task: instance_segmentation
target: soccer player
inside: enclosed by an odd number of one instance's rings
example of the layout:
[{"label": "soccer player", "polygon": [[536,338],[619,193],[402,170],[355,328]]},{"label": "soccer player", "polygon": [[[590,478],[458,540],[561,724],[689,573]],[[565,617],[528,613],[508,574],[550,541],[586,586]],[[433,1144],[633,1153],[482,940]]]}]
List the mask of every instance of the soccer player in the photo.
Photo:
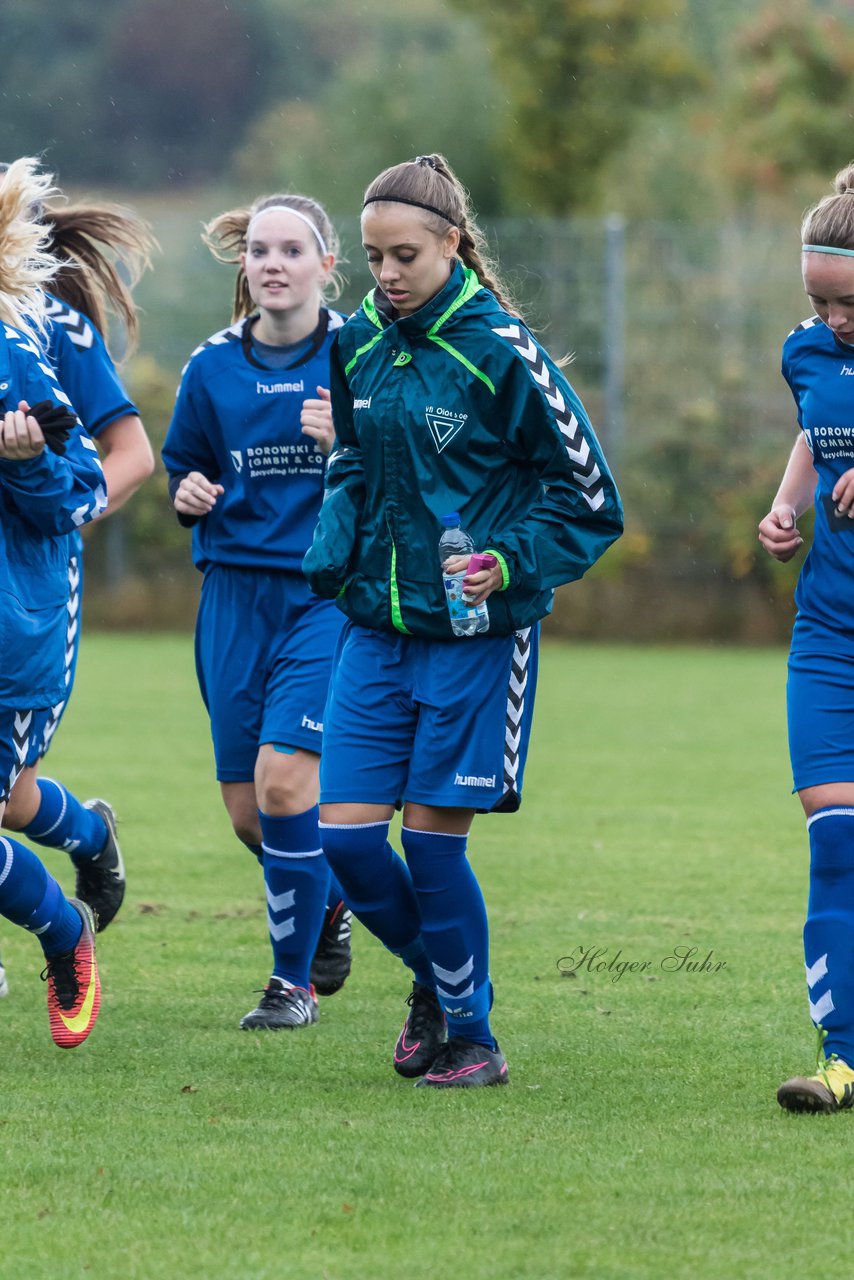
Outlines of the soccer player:
[{"label": "soccer player", "polygon": [[806,816],[810,850],[809,899],[803,937],[810,1017],[819,1031],[819,1063],[815,1075],[786,1080],[776,1092],[780,1105],[790,1111],[835,1112],[854,1103],[854,414],[854,399],[847,375],[854,373],[854,164],[837,174],[833,192],[808,211],[802,223],[802,276],[813,315],[791,331],[783,346],[782,372],[793,394],[800,429],[771,509],[759,525],[759,540],[767,552],[781,562],[789,561],[803,545],[796,521],[815,502],[814,540],[800,575],[795,596],[797,611],[789,659],[788,728],[794,783]]},{"label": "soccer player", "polygon": [[[59,266],[46,297],[45,326],[50,362],[88,432],[100,444],[110,501],[106,516],[118,510],[153,471],[154,457],[143,425],[120,380],[104,339],[110,311],[124,324],[127,350],[134,349],[138,323],[131,293],[112,257],[119,254],[133,284],[148,263],[152,241],[147,225],[129,211],[116,206],[72,204],[62,208],[41,204],[32,211],[43,224],[47,249]],[[38,776],[39,761],[46,754],[72,692],[80,639],[83,580],[82,537],[75,529],[69,539],[66,665],[62,692],[39,738],[32,737],[26,764],[12,791],[2,824],[40,845],[66,850],[76,869],[76,896],[92,908],[100,931],[114,919],[125,894],[125,872],[116,832],[116,817],[111,805],[99,798],[82,802],[59,781]]]},{"label": "soccer player", "polygon": [[[82,429],[36,340],[46,304],[41,287],[57,265],[46,249],[47,232],[32,216],[33,205],[51,191],[50,176],[38,173],[36,162],[26,157],[10,164],[0,184],[0,591],[3,601],[3,626],[0,630],[0,817],[32,741],[40,736],[64,687],[67,604],[68,534],[103,513],[107,499],[97,449]],[[95,952],[95,920],[86,902],[67,898],[36,856],[14,839],[0,835],[0,915],[37,935],[45,956],[50,1032],[57,1046],[76,1047],[89,1035],[100,1010],[100,987]],[[45,446],[48,417],[54,428],[50,450]]]},{"label": "soccer player", "polygon": [[[413,971],[410,1010],[393,1054],[396,1072],[427,1087],[476,1087],[507,1082],[507,1066],[489,1025],[488,925],[483,895],[465,853],[474,814],[519,808],[536,681],[538,620],[550,611],[555,587],[582,576],[622,530],[621,502],[583,408],[572,388],[505,298],[461,184],[441,155],[430,155],[386,169],[367,189],[362,216],[362,240],[377,286],[339,334],[332,356],[332,405],[337,438],[327,471],[327,494],[304,570],[317,593],[335,599],[349,620],[342,631],[326,712],[321,775],[321,833],[324,850],[356,916]],[[464,579],[472,607],[487,603],[489,630],[483,635],[453,635],[437,551],[445,515],[457,512],[477,551],[493,558]],[[403,862],[386,841],[390,817],[403,803]],[[469,554],[448,558],[445,574],[464,572]]]},{"label": "soccer player", "polygon": [[256,1008],[241,1018],[242,1029],[291,1029],[318,1021],[316,993],[331,994],[343,984],[350,967],[350,917],[322,852],[318,829],[318,760],[332,657],[342,620],[335,607],[311,593],[299,569],[321,504],[325,459],[333,437],[328,387],[330,345],[344,318],[323,303],[336,293],[337,235],[324,209],[309,197],[294,194],[263,197],[248,208],[223,213],[206,227],[205,240],[218,260],[239,265],[231,326],[213,335],[194,352],[184,371],[163,454],[180,522],[193,526],[193,559],[204,575],[196,634],[196,663],[201,693],[210,716],[217,777],[234,831],[263,865],[274,970]]}]

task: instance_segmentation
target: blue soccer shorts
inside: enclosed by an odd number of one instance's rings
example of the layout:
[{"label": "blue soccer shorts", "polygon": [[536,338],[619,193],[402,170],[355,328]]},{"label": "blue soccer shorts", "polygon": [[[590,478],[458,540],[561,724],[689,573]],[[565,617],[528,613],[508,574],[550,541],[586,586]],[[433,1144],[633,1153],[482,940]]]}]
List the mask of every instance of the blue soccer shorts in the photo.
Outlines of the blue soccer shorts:
[{"label": "blue soccer shorts", "polygon": [[27,763],[38,758],[38,746],[44,739],[45,731],[53,712],[53,708],[31,709],[11,709],[1,708],[0,713],[0,804],[8,800],[15,782]]},{"label": "blue soccer shorts", "polygon": [[320,753],[323,733],[323,716],[333,657],[343,620],[334,603],[314,596],[301,574],[215,566],[205,573],[196,630],[196,669],[202,696],[210,717],[217,779],[222,782],[253,781],[256,757],[261,744],[273,743]]},{"label": "blue soccer shorts", "polygon": [[790,652],[787,691],[788,735],[794,790],[830,783],[854,782],[854,654],[843,653],[838,639],[828,634],[821,650],[803,651],[795,648]]},{"label": "blue soccer shorts", "polygon": [[324,720],[324,748],[320,766],[321,803],[363,803],[399,805],[405,801],[437,807],[463,807],[481,811],[513,811],[519,807],[531,726],[537,675],[538,627],[502,637],[466,637],[451,641],[436,641],[366,629],[348,621],[340,637]]}]

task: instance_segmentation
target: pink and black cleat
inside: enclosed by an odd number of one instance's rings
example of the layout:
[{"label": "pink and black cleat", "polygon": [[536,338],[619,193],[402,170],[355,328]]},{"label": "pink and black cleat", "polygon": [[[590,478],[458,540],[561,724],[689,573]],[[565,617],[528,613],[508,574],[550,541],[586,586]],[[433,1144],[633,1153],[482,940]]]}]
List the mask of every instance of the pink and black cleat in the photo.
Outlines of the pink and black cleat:
[{"label": "pink and black cleat", "polygon": [[451,1038],[439,1051],[431,1067],[422,1078],[416,1082],[416,1087],[448,1088],[467,1088],[506,1084],[508,1080],[508,1070],[506,1060],[497,1045],[493,1051],[485,1045],[459,1038]]}]

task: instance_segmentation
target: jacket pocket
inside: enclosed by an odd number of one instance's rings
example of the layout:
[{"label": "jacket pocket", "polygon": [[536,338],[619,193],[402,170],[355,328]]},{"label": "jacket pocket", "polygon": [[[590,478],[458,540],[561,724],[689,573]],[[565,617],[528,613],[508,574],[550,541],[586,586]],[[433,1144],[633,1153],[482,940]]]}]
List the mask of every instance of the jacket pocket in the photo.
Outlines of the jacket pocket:
[{"label": "jacket pocket", "polygon": [[387,630],[391,627],[391,610],[388,581],[369,576],[359,571],[348,574],[343,591],[336,600],[337,606],[354,622],[367,628]]},{"label": "jacket pocket", "polygon": [[34,708],[52,706],[62,696],[67,618],[66,600],[47,608],[28,609],[11,593],[0,590],[0,705],[8,707]]}]

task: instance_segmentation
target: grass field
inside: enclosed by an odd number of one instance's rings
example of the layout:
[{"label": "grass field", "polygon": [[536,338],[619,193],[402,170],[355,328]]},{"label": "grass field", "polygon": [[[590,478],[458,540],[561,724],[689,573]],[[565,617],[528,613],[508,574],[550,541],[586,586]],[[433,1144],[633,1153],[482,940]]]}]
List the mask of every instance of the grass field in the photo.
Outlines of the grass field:
[{"label": "grass field", "polygon": [[[523,810],[513,817],[480,818],[470,847],[491,908],[495,1023],[513,1077],[507,1089],[426,1094],[396,1077],[388,1065],[409,985],[397,964],[360,928],[354,936],[355,970],[342,993],[322,1003],[320,1025],[300,1032],[252,1036],[236,1029],[270,970],[257,866],[232,837],[218,795],[188,637],[85,636],[75,698],[49,758],[50,770],[82,795],[106,795],[118,809],[130,888],[122,914],[100,942],[104,998],[100,1023],[82,1049],[61,1052],[49,1041],[37,943],[8,924],[2,931],[12,994],[0,1004],[3,1052],[1,1279],[417,1280],[450,1275],[466,1280],[682,1277],[802,1279],[816,1268],[849,1271],[847,1159],[854,1117],[785,1116],[774,1101],[776,1084],[814,1061],[799,942],[806,886],[805,838],[798,803],[789,795],[783,703],[785,654],[775,651],[546,647]],[[590,947],[607,962],[647,964],[644,969],[595,971]],[[665,961],[692,946],[699,971]],[[47,862],[70,887],[69,864],[55,853]]]}]

